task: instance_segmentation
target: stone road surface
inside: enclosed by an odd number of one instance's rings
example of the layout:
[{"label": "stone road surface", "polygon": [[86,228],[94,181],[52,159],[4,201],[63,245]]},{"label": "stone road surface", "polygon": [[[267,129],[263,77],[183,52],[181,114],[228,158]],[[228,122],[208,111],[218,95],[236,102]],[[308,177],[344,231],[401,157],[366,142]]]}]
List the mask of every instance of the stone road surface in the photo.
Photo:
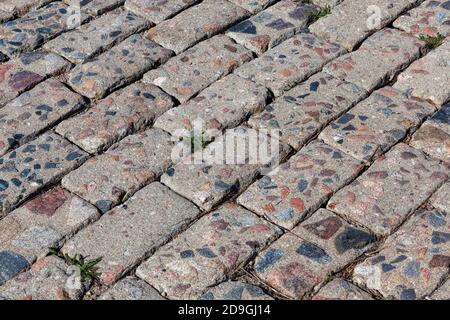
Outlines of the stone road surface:
[{"label": "stone road surface", "polygon": [[[450,299],[450,1],[442,0],[100,0],[84,1],[70,0],[0,0],[0,299],[9,299],[337,299]],[[80,278],[63,254],[99,259],[96,278]],[[440,46],[432,48],[423,36],[443,36]],[[254,157],[263,146],[272,148],[268,157]],[[238,147],[229,155],[229,140]],[[251,140],[257,131],[260,140]]]}]

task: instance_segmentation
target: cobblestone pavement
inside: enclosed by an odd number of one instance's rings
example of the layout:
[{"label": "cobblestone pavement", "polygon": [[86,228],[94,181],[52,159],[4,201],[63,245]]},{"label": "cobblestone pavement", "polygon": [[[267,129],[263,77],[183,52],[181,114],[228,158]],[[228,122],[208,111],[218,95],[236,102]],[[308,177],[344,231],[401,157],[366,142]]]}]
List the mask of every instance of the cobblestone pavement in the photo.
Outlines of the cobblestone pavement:
[{"label": "cobblestone pavement", "polygon": [[[450,299],[450,1],[442,0],[102,0],[82,1],[72,0],[0,0],[0,299],[234,299]],[[259,151],[266,147],[271,153],[265,156]]]}]

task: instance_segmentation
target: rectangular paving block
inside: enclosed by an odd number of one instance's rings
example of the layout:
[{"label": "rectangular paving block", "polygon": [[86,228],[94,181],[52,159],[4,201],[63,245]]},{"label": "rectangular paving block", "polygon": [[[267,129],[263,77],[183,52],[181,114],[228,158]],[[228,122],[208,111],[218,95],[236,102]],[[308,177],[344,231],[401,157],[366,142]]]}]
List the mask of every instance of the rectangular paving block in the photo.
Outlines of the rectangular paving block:
[{"label": "rectangular paving block", "polygon": [[450,82],[450,63],[447,61],[450,54],[450,40],[446,40],[441,46],[429,53],[424,57],[412,63],[404,72],[400,73],[394,86],[396,88],[400,90],[408,91],[411,95],[431,102],[438,106],[441,106],[450,100],[450,86],[448,85]]},{"label": "rectangular paving block", "polygon": [[79,110],[85,106],[85,102],[84,98],[68,89],[63,83],[53,79],[49,79],[39,84],[31,90],[24,93],[10,102],[0,109],[0,156],[3,155],[11,149],[22,145],[33,139],[39,134],[55,124],[55,123]]},{"label": "rectangular paving block", "polygon": [[330,282],[320,289],[318,293],[314,296],[312,300],[374,300],[371,295],[361,289],[353,284],[341,278],[336,278]]},{"label": "rectangular paving block", "polygon": [[238,203],[252,211],[287,229],[292,229],[309,214],[313,212],[326,202],[331,195],[354,179],[363,168],[362,163],[321,142],[312,142],[292,157],[286,162],[253,184],[237,199]]},{"label": "rectangular paving block", "polygon": [[36,51],[28,53],[24,53],[18,57],[12,59],[0,65],[0,107],[7,102],[15,98],[21,93],[30,89],[37,84],[49,77],[58,75],[66,71],[71,67],[70,63],[58,55],[41,51]]},{"label": "rectangular paving block", "polygon": [[437,191],[436,192],[431,199],[431,204],[436,208],[440,210],[450,214],[450,182],[447,182]]},{"label": "rectangular paving block", "polygon": [[310,2],[320,7],[331,6],[329,7],[334,7],[340,3],[344,1],[345,0],[311,0]]},{"label": "rectangular paving block", "polygon": [[12,212],[7,216],[0,220],[0,251],[8,251],[21,256],[31,264],[37,259],[45,257],[49,251],[48,247],[59,248],[65,240],[94,220],[98,219],[100,216],[99,212],[93,206],[59,186],[57,186],[28,201],[20,207]]},{"label": "rectangular paving block", "polygon": [[226,34],[238,43],[255,52],[260,54],[271,48],[275,47],[288,38],[299,32],[306,27],[311,18],[313,13],[318,9],[313,5],[293,0],[283,0],[252,17],[231,27]]},{"label": "rectangular paving block", "polygon": [[62,0],[67,4],[73,7],[81,10],[81,12],[94,16],[97,16],[107,11],[111,10],[124,4],[126,0]]},{"label": "rectangular paving block", "polygon": [[0,217],[3,217],[18,205],[39,190],[57,181],[64,175],[79,166],[87,157],[85,153],[55,133],[47,132],[40,136],[36,139],[9,153],[0,158]]},{"label": "rectangular paving block", "polygon": [[383,154],[410,132],[415,130],[421,123],[426,116],[433,113],[435,109],[432,105],[422,100],[408,97],[408,95],[391,87],[385,87],[373,93],[373,94],[345,113],[327,127],[320,133],[319,138],[331,145],[361,160],[369,161]]},{"label": "rectangular paving block", "polygon": [[62,34],[53,40],[46,43],[43,48],[48,51],[52,51],[57,53],[75,64],[82,63],[99,53],[107,50],[130,35],[150,26],[149,22],[123,9],[116,9],[72,31]]},{"label": "rectangular paving block", "polygon": [[81,300],[83,295],[87,288],[87,283],[78,283],[73,275],[74,267],[68,265],[61,259],[54,256],[49,256],[37,261],[27,272],[20,274],[16,277],[0,287],[0,299],[11,300]]},{"label": "rectangular paving block", "polygon": [[259,254],[255,260],[254,271],[257,277],[279,292],[290,298],[299,299],[325,281],[330,274],[340,270],[370,248],[372,243],[375,239],[373,235],[361,229],[355,228],[328,210],[320,209],[290,233],[284,235]]},{"label": "rectangular paving block", "polygon": [[158,69],[152,70],[144,75],[144,81],[160,86],[166,92],[175,97],[181,102],[185,102],[193,96],[217,80],[233,71],[236,68],[252,59],[251,52],[237,44],[227,37],[222,35],[219,35],[204,41],[171,59],[165,64]]},{"label": "rectangular paving block", "polygon": [[207,291],[197,298],[197,300],[204,300],[202,301],[211,300],[275,300],[263,291],[260,287],[247,283],[239,281],[227,281],[208,289]]},{"label": "rectangular paving block", "polygon": [[153,0],[127,0],[125,4],[125,9],[129,10],[138,15],[142,16],[155,24],[158,24],[174,16],[187,8],[200,2],[202,0],[173,0],[169,1]]},{"label": "rectangular paving block", "polygon": [[55,0],[31,0],[33,1],[27,0],[2,0],[0,3],[0,10],[7,12],[14,13],[12,14],[22,15],[27,12],[33,9],[40,7],[53,1]]},{"label": "rectangular paving block", "polygon": [[140,301],[157,300],[164,300],[157,291],[145,282],[135,277],[127,277],[117,282],[112,288],[111,288],[101,294],[98,300],[126,300],[135,301],[142,300]]},{"label": "rectangular paving block", "polygon": [[69,75],[68,83],[77,91],[85,96],[92,98],[100,99],[118,87],[123,86],[142,76],[147,71],[167,61],[172,54],[170,50],[165,49],[161,47],[154,42],[143,38],[138,33],[129,37],[121,43],[102,54],[92,61],[88,61],[75,67]]},{"label": "rectangular paving block", "polygon": [[393,22],[394,27],[407,32],[412,33],[417,36],[426,35],[435,36],[438,32],[445,37],[450,34],[450,3],[446,0],[426,0],[419,6],[408,11]]},{"label": "rectangular paving block", "polygon": [[450,280],[447,280],[442,286],[431,295],[431,299],[434,300],[450,300]]},{"label": "rectangular paving block", "polygon": [[264,85],[272,91],[276,97],[280,96],[286,91],[304,80],[313,74],[321,70],[323,65],[340,55],[343,51],[337,46],[320,40],[312,34],[302,33],[287,40],[278,46],[268,51],[256,59],[242,66],[235,71],[238,75]]},{"label": "rectangular paving block", "polygon": [[[75,28],[77,26],[71,22],[73,11],[66,5],[60,2],[53,2],[37,10],[34,10],[19,18],[5,23],[0,26],[0,51],[10,56],[25,51],[29,51],[34,49],[51,38],[55,37],[65,31]],[[82,23],[88,18],[83,14],[80,19]]]},{"label": "rectangular paving block", "polygon": [[429,159],[421,152],[401,142],[383,157],[379,159],[365,172],[356,180],[346,187],[337,192],[328,203],[328,208],[349,219],[365,226],[378,234],[389,235],[413,212],[433,194],[439,186],[448,179],[448,170],[436,161]]},{"label": "rectangular paving block", "polygon": [[[263,133],[257,135],[256,131],[243,127],[239,127],[235,129],[229,129],[203,150],[195,151],[192,156],[187,156],[170,168],[166,172],[161,178],[161,182],[168,186],[176,192],[193,202],[204,210],[209,210],[223,200],[237,192],[245,190],[253,181],[260,172],[272,164],[276,165],[285,158],[291,149],[287,146],[279,143],[277,139],[271,138]],[[191,146],[187,145],[188,149],[186,154],[191,151]],[[179,145],[185,148],[182,141]],[[179,150],[182,152],[187,150]]]},{"label": "rectangular paving block", "polygon": [[423,48],[424,43],[410,34],[394,29],[387,28],[376,33],[367,39],[358,50],[342,56],[334,60],[324,67],[323,71],[329,73],[339,79],[351,82],[369,91],[386,84],[394,78],[396,74],[414,60],[420,57],[421,48]]},{"label": "rectangular paving block", "polygon": [[357,1],[345,1],[333,8],[331,14],[319,19],[309,27],[310,31],[321,38],[330,42],[338,44],[350,51],[351,51],[362,41],[371,34],[383,28],[393,21],[404,11],[415,5],[419,1],[415,0],[380,0],[376,1],[368,0],[359,0]]},{"label": "rectangular paving block", "polygon": [[91,158],[79,168],[66,175],[62,181],[62,185],[70,191],[93,204],[104,213],[120,202],[124,201],[141,188],[157,179],[171,163],[171,153],[173,145],[170,135],[159,129],[151,129],[144,132],[127,137],[101,155]]},{"label": "rectangular paving block", "polygon": [[280,0],[228,0],[231,2],[245,9],[253,14],[255,14],[269,6],[279,1]]},{"label": "rectangular paving block", "polygon": [[275,130],[279,130],[280,134],[280,140],[298,150],[311,138],[330,122],[349,109],[368,95],[366,91],[351,83],[339,80],[328,74],[324,73],[318,73],[299,85],[288,91],[265,108],[263,112],[254,114],[248,121],[249,125],[254,128]]},{"label": "rectangular paving block", "polygon": [[113,144],[128,135],[144,128],[152,124],[155,118],[174,106],[173,99],[154,85],[137,82],[113,93],[90,108],[85,112],[61,122],[56,128],[56,132],[60,134],[89,153],[96,153],[105,150]]},{"label": "rectangular paving block", "polygon": [[173,136],[177,137],[190,136],[195,126],[201,124],[205,131],[203,137],[208,141],[213,137],[221,134],[222,130],[237,126],[245,120],[249,115],[261,110],[265,106],[269,96],[268,90],[264,87],[253,82],[232,74],[219,80],[201,92],[193,99],[175,108],[169,110],[156,120],[155,126],[165,130]]},{"label": "rectangular paving block", "polygon": [[164,47],[172,50],[177,54],[185,50],[203,40],[211,37],[219,33],[235,23],[250,15],[250,13],[244,9],[225,0],[205,0],[199,4],[191,7],[185,10],[171,19],[163,22],[148,31],[147,38],[156,42]]},{"label": "rectangular paving block", "polygon": [[140,190],[124,204],[103,215],[98,221],[82,230],[65,244],[61,251],[70,255],[79,254],[83,256],[88,256],[92,259],[102,257],[98,265],[101,282],[110,283],[115,281],[126,273],[155,250],[169,240],[199,216],[200,212],[195,206],[160,183],[155,182]]},{"label": "rectangular paving block", "polygon": [[431,156],[446,162],[450,163],[450,103],[444,106],[435,114],[421,126],[419,130],[412,136],[410,144],[415,148],[423,151]]},{"label": "rectangular paving block", "polygon": [[215,285],[225,280],[227,276],[243,265],[254,255],[281,234],[281,230],[256,216],[250,212],[234,204],[229,203],[203,217],[188,229],[162,248],[137,268],[136,275],[150,284],[165,296],[171,299],[194,299]]},{"label": "rectangular paving block", "polygon": [[390,299],[410,300],[421,299],[430,294],[447,275],[450,264],[450,248],[448,244],[450,240],[449,225],[450,215],[436,210],[428,211],[421,209],[393,235],[387,239],[378,253],[356,266],[353,273],[353,280],[357,283],[382,294],[385,298]]}]

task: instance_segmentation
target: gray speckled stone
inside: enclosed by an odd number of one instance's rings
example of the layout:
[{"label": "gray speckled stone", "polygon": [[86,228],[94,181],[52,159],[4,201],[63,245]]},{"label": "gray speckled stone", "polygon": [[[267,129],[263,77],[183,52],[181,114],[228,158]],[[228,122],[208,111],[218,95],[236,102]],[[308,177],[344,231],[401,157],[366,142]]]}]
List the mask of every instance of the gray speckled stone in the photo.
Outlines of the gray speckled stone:
[{"label": "gray speckled stone", "polygon": [[265,293],[260,287],[250,284],[244,282],[236,281],[228,281],[211,288],[196,299],[201,300],[273,300],[273,298]]},{"label": "gray speckled stone", "polygon": [[131,300],[135,301],[140,300],[164,300],[164,298],[153,288],[145,282],[137,278],[133,277],[127,277],[115,283],[113,287],[109,289],[100,296],[98,300]]},{"label": "gray speckled stone", "polygon": [[81,5],[81,12],[91,15],[96,16],[115,8],[124,4],[125,0],[62,0],[67,4],[77,8]]},{"label": "gray speckled stone", "polygon": [[55,0],[31,0],[33,1],[27,0],[2,0],[0,3],[0,10],[11,13],[21,15],[32,9],[34,9],[40,7],[53,1]]},{"label": "gray speckled stone", "polygon": [[447,182],[437,191],[436,192],[431,199],[431,204],[436,208],[449,214],[450,214],[450,182]]},{"label": "gray speckled stone", "polygon": [[274,4],[275,3],[280,0],[227,0],[247,10],[253,14],[255,14],[269,6]]},{"label": "gray speckled stone", "polygon": [[313,300],[373,300],[373,298],[366,292],[349,282],[341,278],[338,278],[333,280],[322,288],[319,291],[313,298]]},{"label": "gray speckled stone", "polygon": [[140,15],[147,19],[156,24],[163,22],[163,21],[172,17],[189,7],[200,2],[200,0],[172,0],[168,1],[154,0],[127,0],[125,4],[125,8],[129,10],[138,15]]},{"label": "gray speckled stone", "polygon": [[431,299],[436,300],[450,300],[450,280],[447,280],[442,286],[431,295]]},{"label": "gray speckled stone", "polygon": [[[13,14],[0,9],[0,23],[2,23],[6,21],[11,20],[13,18]],[[0,55],[0,61],[2,61],[1,56],[1,52]]]}]

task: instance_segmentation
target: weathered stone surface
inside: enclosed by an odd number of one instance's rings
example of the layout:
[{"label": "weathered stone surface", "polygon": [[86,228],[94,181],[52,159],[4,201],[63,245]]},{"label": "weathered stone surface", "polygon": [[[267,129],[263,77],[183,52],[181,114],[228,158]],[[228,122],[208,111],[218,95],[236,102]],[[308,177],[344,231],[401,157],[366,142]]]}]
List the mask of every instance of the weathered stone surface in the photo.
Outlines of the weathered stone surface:
[{"label": "weathered stone surface", "polygon": [[135,301],[140,300],[164,300],[155,289],[143,281],[137,278],[133,277],[128,277],[123,279],[116,283],[113,287],[109,289],[100,296],[98,300],[131,300]]},{"label": "weathered stone surface", "polygon": [[321,130],[324,126],[367,96],[366,91],[351,83],[339,80],[325,73],[318,73],[303,83],[288,91],[265,108],[264,112],[253,115],[248,122],[254,128],[276,130],[280,130],[280,137],[281,141],[290,145],[296,149],[300,149],[306,142]]},{"label": "weathered stone surface", "polygon": [[402,143],[395,147],[382,158],[378,159],[366,172],[348,186],[340,190],[328,203],[328,208],[349,219],[357,222],[380,234],[388,235],[393,231],[437,189],[448,177],[448,170],[436,161],[426,158],[424,154],[417,150]]},{"label": "weathered stone surface", "polygon": [[383,29],[373,35],[364,42],[358,50],[337,58],[324,67],[323,71],[329,73],[337,78],[351,82],[369,91],[386,84],[394,78],[396,74],[414,60],[419,58],[421,49],[424,43],[410,34],[394,29]]},{"label": "weathered stone surface", "polygon": [[39,195],[12,212],[7,216],[0,220],[0,251],[8,251],[21,256],[25,258],[29,263],[33,263],[37,258],[41,258],[47,255],[49,247],[59,247],[69,237],[92,221],[96,219],[100,216],[97,210],[92,206],[78,197],[58,186]]},{"label": "weathered stone surface", "polygon": [[173,0],[169,1],[153,0],[127,0],[125,4],[125,8],[131,11],[136,14],[144,17],[152,22],[156,24],[161,23],[161,22],[174,16],[185,9],[191,6],[200,2],[200,0]]},{"label": "weathered stone surface", "polygon": [[[13,19],[13,14],[2,10],[0,10],[0,23],[2,23],[9,20]],[[2,61],[1,56],[2,55],[0,52],[0,61]]]},{"label": "weathered stone surface", "polygon": [[[53,2],[37,10],[32,11],[20,18],[7,22],[0,26],[0,51],[8,55],[12,55],[17,53],[34,49],[51,38],[56,36],[65,31],[75,28],[77,26],[70,23],[70,18],[73,13],[66,5],[60,2]],[[86,20],[86,16],[82,15],[81,21]]]},{"label": "weathered stone surface", "polygon": [[[242,126],[235,129],[230,129],[203,150],[196,151],[193,156],[189,156],[167,170],[165,174],[161,177],[161,181],[175,191],[193,202],[205,210],[209,210],[224,199],[237,192],[244,190],[250,185],[261,170],[273,162],[278,163],[278,159],[282,161],[290,150],[286,145],[278,144],[277,139],[272,139],[264,134],[259,135],[256,141],[256,132]],[[267,150],[266,156],[257,155],[259,151],[263,153]]]},{"label": "weathered stone surface", "polygon": [[278,46],[268,51],[258,58],[244,65],[236,70],[237,74],[243,77],[264,85],[272,91],[275,96],[279,96],[289,89],[293,87],[307,78],[311,75],[321,70],[322,66],[342,53],[342,51],[339,47],[320,40],[312,34],[302,33],[287,40]]},{"label": "weathered stone surface", "polygon": [[[4,283],[18,274],[29,266],[27,260],[22,256],[10,251],[0,251],[0,285],[4,284]],[[0,292],[1,295],[1,289]]]},{"label": "weathered stone surface", "polygon": [[233,204],[227,204],[217,210],[205,216],[171,242],[164,246],[138,268],[136,272],[137,276],[148,282],[164,295],[171,299],[192,299],[207,291],[209,287],[217,284],[224,280],[226,276],[248,261],[257,251],[264,247],[280,234],[281,230],[240,207]]},{"label": "weathered stone surface", "polygon": [[337,5],[343,1],[345,0],[311,0],[311,4],[312,3],[320,7],[324,7],[328,5],[328,6],[333,7]]},{"label": "weathered stone surface", "polygon": [[335,192],[354,179],[363,168],[360,162],[321,142],[312,142],[283,164],[248,188],[237,200],[239,204],[285,228],[292,229],[309,214],[321,206]]},{"label": "weathered stone surface", "polygon": [[232,74],[214,83],[203,91],[193,99],[188,102],[177,107],[169,110],[155,121],[155,127],[161,128],[175,136],[189,136],[194,129],[196,122],[201,120],[204,126],[205,133],[204,138],[208,140],[215,136],[220,135],[222,130],[234,127],[243,122],[249,115],[261,110],[265,106],[269,96],[268,90],[264,87],[253,82]]},{"label": "weathered stone surface", "polygon": [[115,92],[99,102],[85,112],[60,123],[56,129],[57,132],[65,137],[88,152],[95,153],[103,150],[130,134],[142,129],[152,124],[155,118],[162,114],[167,110],[173,107],[174,103],[172,99],[160,89],[153,85],[137,82],[133,84]]},{"label": "weathered stone surface", "polygon": [[81,12],[91,15],[96,16],[124,4],[125,0],[62,0],[67,4],[74,8],[81,9]]},{"label": "weathered stone surface", "polygon": [[246,20],[233,26],[227,31],[227,35],[234,39],[238,43],[259,54],[263,53],[268,49],[273,48],[305,27],[311,18],[313,13],[317,10],[315,6],[292,0],[284,0]]},{"label": "weathered stone surface", "polygon": [[434,36],[438,33],[442,34],[444,37],[450,34],[450,3],[446,0],[427,0],[419,6],[407,12],[396,20],[393,22],[394,27],[419,36],[423,34]]},{"label": "weathered stone surface", "polygon": [[431,299],[436,300],[450,300],[450,282],[448,279],[441,287],[432,294]]},{"label": "weathered stone surface", "polygon": [[376,91],[368,98],[341,116],[322,131],[319,137],[329,144],[361,160],[369,161],[383,154],[395,144],[406,136],[408,132],[413,131],[423,120],[428,115],[434,112],[434,107],[430,104],[422,100],[408,97],[408,95],[391,87],[385,87]]},{"label": "weathered stone surface", "polygon": [[442,186],[433,196],[431,199],[431,204],[436,208],[449,214],[450,214],[450,182],[448,182]]},{"label": "weathered stone surface", "polygon": [[450,86],[447,84],[450,83],[450,63],[449,59],[450,51],[450,41],[447,41],[438,48],[429,53],[424,57],[414,62],[403,72],[399,74],[397,81],[394,85],[395,88],[409,92],[414,96],[431,102],[439,106],[450,100]]},{"label": "weathered stone surface", "polygon": [[16,97],[21,93],[31,88],[48,77],[60,74],[65,71],[70,67],[70,63],[57,55],[40,51],[35,51],[30,53],[25,53],[20,56],[0,65],[0,106]]},{"label": "weathered stone surface", "polygon": [[273,300],[273,298],[265,293],[260,287],[243,282],[237,281],[228,281],[211,288],[200,296],[199,295],[198,300]]},{"label": "weathered stone surface", "polygon": [[319,209],[312,217],[305,221],[290,233],[284,235],[257,256],[254,267],[256,275],[269,285],[290,298],[302,298],[305,294],[324,281],[330,273],[337,272],[364,252],[370,248],[370,244],[375,237],[363,230],[355,228],[326,209]]},{"label": "weathered stone surface", "polygon": [[70,191],[95,205],[104,213],[120,202],[124,201],[141,188],[158,178],[171,163],[171,153],[173,145],[170,135],[158,129],[151,129],[145,132],[127,137],[101,155],[91,158],[79,168],[66,175],[62,181],[62,185]]},{"label": "weathered stone surface", "polygon": [[420,128],[413,136],[411,140],[410,145],[417,149],[421,150],[431,156],[436,158],[450,163],[450,133],[442,130],[437,127],[430,121],[426,121]]},{"label": "weathered stone surface", "polygon": [[34,9],[40,7],[53,1],[55,0],[32,0],[34,1],[26,0],[2,0],[0,4],[0,10],[1,10],[15,14],[23,14],[32,9]]},{"label": "weathered stone surface", "polygon": [[397,18],[399,14],[416,4],[418,0],[379,0],[375,2],[371,0],[360,0],[356,1],[345,1],[333,8],[331,15],[321,18],[309,27],[310,31],[323,39],[333,43],[337,43],[350,51],[358,44],[368,36],[387,25]]},{"label": "weathered stone surface", "polygon": [[381,293],[385,298],[407,300],[421,299],[432,292],[446,275],[450,266],[450,247],[447,243],[450,241],[449,224],[450,215],[439,211],[426,211],[420,210],[392,236],[386,240],[380,252],[355,267],[353,277],[356,282]]},{"label": "weathered stone surface", "polygon": [[33,139],[34,137],[64,118],[84,107],[85,103],[84,99],[79,95],[70,91],[63,83],[50,79],[38,85],[30,91],[24,93],[0,109],[0,155],[3,155],[12,148],[20,146]]},{"label": "weathered stone surface", "polygon": [[185,102],[193,96],[217,80],[233,71],[237,67],[252,59],[252,55],[249,51],[237,44],[227,37],[222,35],[219,35],[204,41],[189,49],[185,52],[171,59],[161,67],[155,70],[152,70],[144,75],[144,81],[152,83],[159,86],[166,92],[175,97],[181,102]]},{"label": "weathered stone surface", "polygon": [[336,278],[319,290],[319,291],[313,298],[313,300],[373,300],[373,298],[366,292],[349,282],[341,278]]},{"label": "weathered stone surface", "polygon": [[32,266],[30,270],[17,276],[0,287],[0,299],[15,300],[65,300],[72,299],[76,300],[81,299],[86,287],[86,283],[81,283],[77,287],[74,273],[75,269],[65,264],[63,260],[53,256],[49,256],[38,261]]},{"label": "weathered stone surface", "polygon": [[74,169],[88,157],[85,153],[58,135],[48,131],[35,140],[7,154],[0,158],[0,218],[8,213],[16,206],[40,189],[56,181],[68,172]]},{"label": "weathered stone surface", "polygon": [[253,14],[255,14],[269,6],[275,3],[280,0],[228,0],[231,2],[245,9]]},{"label": "weathered stone surface", "polygon": [[72,31],[63,34],[44,45],[44,49],[55,52],[74,63],[81,63],[94,56],[98,53],[106,50],[130,35],[150,26],[149,22],[123,9],[117,9],[102,16]]},{"label": "weathered stone surface", "polygon": [[157,248],[166,242],[199,216],[200,212],[195,206],[156,181],[139,191],[124,204],[104,215],[95,223],[80,231],[77,235],[67,242],[62,251],[71,255],[79,254],[93,258],[102,257],[98,265],[101,280],[107,284],[116,280],[145,258]]},{"label": "weathered stone surface", "polygon": [[116,46],[104,53],[94,60],[86,62],[74,68],[69,75],[69,84],[77,91],[87,97],[100,99],[113,90],[130,82],[139,77],[149,70],[168,60],[172,52],[159,46],[155,42],[142,38],[140,34],[136,34],[131,36]]},{"label": "weathered stone surface", "polygon": [[169,20],[163,22],[148,31],[147,36],[148,38],[160,44],[164,47],[172,50],[177,54],[183,51],[199,42],[220,32],[236,22],[248,16],[250,12],[225,0],[205,0],[199,4],[191,7]]}]

